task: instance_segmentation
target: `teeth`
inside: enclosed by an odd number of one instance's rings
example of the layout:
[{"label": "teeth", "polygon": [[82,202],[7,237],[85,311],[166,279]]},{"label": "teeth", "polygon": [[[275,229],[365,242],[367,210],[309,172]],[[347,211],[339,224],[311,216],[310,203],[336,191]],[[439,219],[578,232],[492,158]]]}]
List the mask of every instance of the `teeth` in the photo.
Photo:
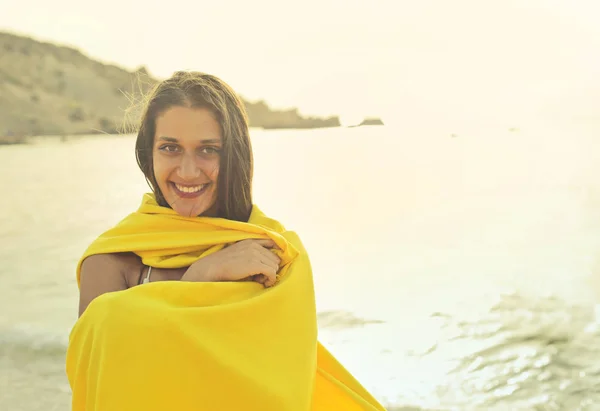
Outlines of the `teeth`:
[{"label": "teeth", "polygon": [[175,185],[176,187],[179,191],[187,193],[192,193],[200,191],[204,186],[205,185],[201,185],[192,187],[187,187],[176,184]]}]

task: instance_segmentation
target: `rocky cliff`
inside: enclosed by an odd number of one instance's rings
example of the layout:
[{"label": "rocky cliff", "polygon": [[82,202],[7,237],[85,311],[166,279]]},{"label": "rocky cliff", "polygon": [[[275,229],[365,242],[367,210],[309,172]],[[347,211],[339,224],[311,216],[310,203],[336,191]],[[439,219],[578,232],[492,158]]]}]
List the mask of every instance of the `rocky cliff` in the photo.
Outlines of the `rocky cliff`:
[{"label": "rocky cliff", "polygon": [[[91,59],[76,49],[42,42],[26,37],[0,32],[0,136],[7,140],[14,140],[23,135],[55,135],[101,133],[114,133],[135,123],[140,113],[130,110],[133,102],[138,101],[156,82],[143,67],[133,72]],[[334,127],[340,125],[338,118],[309,118],[301,116],[297,110],[273,110],[264,101],[246,102],[251,127],[278,128],[303,128]]]}]

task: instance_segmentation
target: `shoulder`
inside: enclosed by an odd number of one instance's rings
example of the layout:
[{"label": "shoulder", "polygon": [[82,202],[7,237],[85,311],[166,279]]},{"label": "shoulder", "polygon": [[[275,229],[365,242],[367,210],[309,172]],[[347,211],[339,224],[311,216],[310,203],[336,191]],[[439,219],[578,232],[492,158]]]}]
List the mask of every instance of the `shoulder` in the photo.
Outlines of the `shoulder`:
[{"label": "shoulder", "polygon": [[92,301],[99,296],[111,292],[124,290],[130,287],[133,276],[132,268],[136,266],[136,262],[139,261],[138,266],[142,263],[137,256],[130,254],[104,254],[92,255],[84,259],[81,265],[80,280],[80,292],[79,315],[81,315]]},{"label": "shoulder", "polygon": [[104,275],[122,275],[128,285],[133,278],[135,273],[139,273],[142,265],[141,260],[138,256],[132,253],[111,253],[107,254],[96,254],[85,258],[81,265],[81,277],[87,276]]},{"label": "shoulder", "polygon": [[100,268],[104,269],[109,268],[114,268],[119,269],[124,267],[133,263],[135,255],[128,253],[110,253],[106,254],[98,254],[92,255],[86,258],[82,263],[82,270],[92,270]]}]

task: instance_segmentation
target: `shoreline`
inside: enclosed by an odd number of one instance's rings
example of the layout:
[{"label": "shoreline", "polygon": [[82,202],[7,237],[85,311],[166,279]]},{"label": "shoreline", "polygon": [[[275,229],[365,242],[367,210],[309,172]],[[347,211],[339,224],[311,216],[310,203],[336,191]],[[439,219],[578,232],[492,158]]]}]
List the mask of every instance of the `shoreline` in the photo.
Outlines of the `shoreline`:
[{"label": "shoreline", "polygon": [[28,142],[28,137],[23,135],[19,135],[21,136],[0,136],[0,146],[16,145],[27,144]]},{"label": "shoreline", "polygon": [[[45,134],[25,135],[13,136],[9,135],[5,136],[0,136],[0,146],[24,145],[31,144],[35,141],[38,141],[45,138],[52,139],[59,139],[66,142],[72,138],[85,137],[85,136],[94,137],[103,135],[110,136],[116,136],[120,135],[124,136],[133,134],[131,133],[119,133],[121,132],[110,133],[90,130],[89,132],[80,132],[65,134],[57,134],[51,133]],[[363,127],[368,125],[364,124],[359,124],[361,125],[345,126],[341,125],[333,126],[319,126],[315,127],[293,126],[288,127],[284,126],[272,127],[249,127],[251,131],[253,129],[268,131],[313,130],[348,128]]]}]

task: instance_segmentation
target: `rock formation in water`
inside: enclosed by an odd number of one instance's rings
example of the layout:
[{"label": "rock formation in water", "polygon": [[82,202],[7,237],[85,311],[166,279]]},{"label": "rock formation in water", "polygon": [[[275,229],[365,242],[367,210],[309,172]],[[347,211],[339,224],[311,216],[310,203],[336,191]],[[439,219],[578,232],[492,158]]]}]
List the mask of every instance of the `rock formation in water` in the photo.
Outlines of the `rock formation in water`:
[{"label": "rock formation in water", "polygon": [[251,124],[267,129],[304,128],[313,128],[336,127],[340,126],[339,116],[325,118],[309,117],[304,117],[299,114],[297,109],[281,110],[273,110],[263,101],[252,103],[245,101],[246,107]]},{"label": "rock formation in water", "polygon": [[373,117],[366,117],[361,123],[357,125],[351,126],[349,127],[355,127],[371,125],[384,125],[383,121],[379,118]]},{"label": "rock formation in water", "polygon": [[[0,32],[0,140],[19,142],[23,135],[63,135],[101,133],[115,133],[135,125],[139,116],[139,110],[129,110],[137,102],[155,85],[157,80],[151,77],[143,66],[133,72],[91,59],[76,49],[38,41],[27,37]],[[338,117],[322,118],[302,117],[297,110],[273,110],[263,101],[253,103],[245,101],[251,127],[278,128],[302,128],[335,127],[340,125]]]}]

